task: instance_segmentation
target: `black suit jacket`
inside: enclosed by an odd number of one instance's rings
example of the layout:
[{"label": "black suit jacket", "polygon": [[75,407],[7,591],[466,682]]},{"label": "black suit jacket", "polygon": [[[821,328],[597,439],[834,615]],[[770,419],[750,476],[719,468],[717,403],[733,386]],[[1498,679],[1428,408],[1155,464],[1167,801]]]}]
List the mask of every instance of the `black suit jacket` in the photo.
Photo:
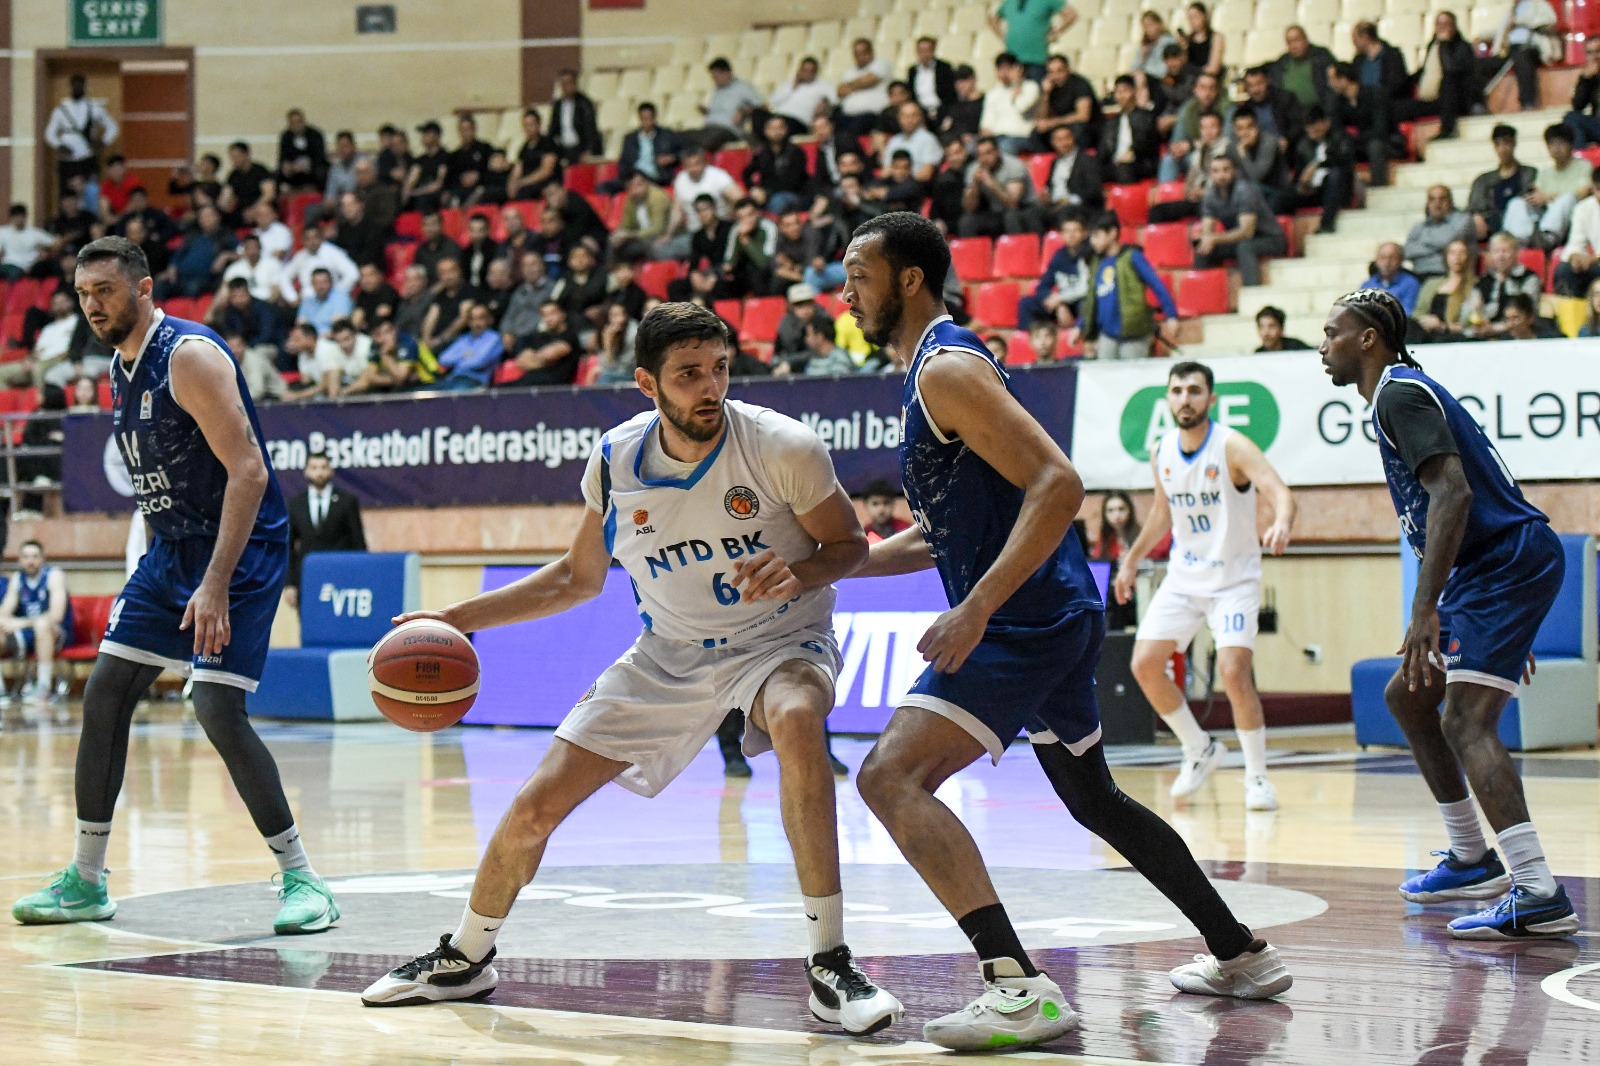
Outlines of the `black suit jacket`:
[{"label": "black suit jacket", "polygon": [[[1157,116],[1152,110],[1134,107],[1129,113],[1130,130],[1135,158],[1133,173],[1140,180],[1155,177],[1158,165],[1162,140],[1157,125]],[[1121,114],[1106,114],[1099,146],[1099,159],[1103,167],[1108,169],[1113,166],[1119,134]]]},{"label": "black suit jacket", "polygon": [[[604,153],[603,138],[598,127],[596,106],[590,98],[580,92],[573,97],[575,109],[574,118],[574,127],[579,138],[581,151],[585,154],[599,156]],[[561,98],[551,101],[548,121],[545,128],[550,131],[550,135],[560,143],[561,128],[559,120]]]},{"label": "black suit jacket", "polygon": [[[1078,151],[1072,172],[1067,179],[1066,188],[1068,194],[1077,196],[1084,211],[1096,213],[1104,209],[1105,200],[1101,169],[1097,159],[1084,148]],[[1054,160],[1044,188],[1039,191],[1042,198],[1054,204],[1054,187],[1055,169],[1060,163],[1059,158]]]},{"label": "black suit jacket", "polygon": [[[935,92],[939,100],[941,109],[956,101],[958,97],[954,67],[944,60],[936,58],[934,64]],[[906,83],[914,88],[918,66],[914,64],[908,69]]]},{"label": "black suit jacket", "polygon": [[299,588],[303,560],[308,553],[322,551],[367,551],[359,504],[355,497],[334,486],[327,513],[320,526],[313,527],[310,515],[309,492],[303,491],[288,501],[291,557],[287,586]]},{"label": "black suit jacket", "polygon": [[[682,150],[681,137],[674,131],[658,126],[655,133],[654,154],[658,156],[666,155],[673,157],[674,163],[667,167],[658,167],[662,185],[670,184],[676,174],[677,160]],[[624,135],[618,166],[618,181],[628,181],[636,171],[639,154],[639,139],[637,130]]]}]

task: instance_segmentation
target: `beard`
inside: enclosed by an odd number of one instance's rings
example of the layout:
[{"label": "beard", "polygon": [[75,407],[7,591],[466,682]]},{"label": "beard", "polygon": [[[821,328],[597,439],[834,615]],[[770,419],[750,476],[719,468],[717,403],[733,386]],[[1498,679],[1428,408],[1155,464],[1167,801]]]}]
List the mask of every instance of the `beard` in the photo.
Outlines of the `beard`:
[{"label": "beard", "polygon": [[889,344],[901,326],[904,313],[904,301],[898,290],[892,290],[872,322],[863,322],[862,329],[864,338],[874,346],[883,347]]},{"label": "beard", "polygon": [[698,443],[702,443],[715,439],[722,430],[725,420],[720,403],[718,407],[718,417],[709,426],[692,421],[696,411],[678,407],[667,400],[665,396],[658,394],[658,403],[661,415],[675,429],[685,437]]},{"label": "beard", "polygon": [[118,315],[108,315],[104,327],[96,329],[91,322],[91,329],[100,341],[114,348],[120,346],[129,336],[137,323],[137,306],[132,302]]},{"label": "beard", "polygon": [[1179,412],[1174,414],[1175,423],[1181,429],[1187,430],[1195,428],[1205,423],[1209,418],[1209,411],[1203,411],[1198,414],[1192,414],[1185,416]]}]

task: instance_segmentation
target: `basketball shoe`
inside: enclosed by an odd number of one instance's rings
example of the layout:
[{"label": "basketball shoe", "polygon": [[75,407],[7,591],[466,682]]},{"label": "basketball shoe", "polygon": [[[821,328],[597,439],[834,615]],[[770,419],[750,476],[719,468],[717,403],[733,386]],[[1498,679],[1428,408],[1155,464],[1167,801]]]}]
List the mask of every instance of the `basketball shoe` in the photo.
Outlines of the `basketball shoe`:
[{"label": "basketball shoe", "polygon": [[493,948],[482,961],[474,963],[450,944],[450,933],[440,937],[438,947],[391,971],[362,992],[362,1004],[372,1007],[396,1007],[451,1000],[468,1000],[486,998],[498,984],[498,975],[492,963],[496,953]]},{"label": "basketball shoe", "polygon": [[1031,978],[1023,976],[1021,966],[1013,959],[1003,958],[981,962],[986,991],[962,1010],[927,1022],[923,1029],[924,1039],[953,1051],[970,1051],[1039,1045],[1056,1039],[1079,1026],[1078,1016],[1068,1004],[1060,988],[1043,973]]},{"label": "basketball shoe", "polygon": [[1170,794],[1174,799],[1186,797],[1199,789],[1225,758],[1228,750],[1225,745],[1213,738],[1208,745],[1198,756],[1191,758],[1185,753],[1180,773],[1171,787]]},{"label": "basketball shoe", "polygon": [[1245,808],[1251,811],[1277,811],[1278,802],[1274,786],[1265,774],[1252,775],[1245,778]]},{"label": "basketball shoe", "polygon": [[1452,937],[1465,940],[1511,940],[1567,937],[1578,931],[1580,922],[1563,887],[1558,885],[1554,895],[1547,898],[1534,895],[1529,887],[1514,885],[1510,893],[1493,907],[1450,921],[1449,928]]},{"label": "basketball shoe", "polygon": [[12,908],[13,919],[23,924],[48,924],[108,920],[116,914],[117,906],[107,894],[108,871],[103,872],[99,884],[94,884],[80,877],[75,863],[58,872],[48,886],[17,901]]},{"label": "basketball shoe", "polygon": [[280,884],[278,896],[282,904],[274,920],[274,932],[280,935],[307,934],[325,931],[340,918],[341,913],[330,892],[320,878],[308,871],[289,870],[274,876],[274,882]]},{"label": "basketball shoe", "polygon": [[1263,945],[1257,950],[1247,950],[1231,960],[1218,960],[1214,955],[1200,954],[1195,956],[1195,961],[1175,968],[1169,974],[1171,982],[1178,990],[1192,994],[1225,996],[1242,999],[1266,999],[1286,991],[1292,986],[1293,980],[1274,947],[1259,941]]},{"label": "basketball shoe", "polygon": [[878,987],[857,965],[848,947],[842,946],[814,956],[808,962],[807,976],[810,987],[809,1010],[820,1020],[839,1025],[854,1036],[878,1032],[899,1020],[903,1014],[903,1007],[894,996]]},{"label": "basketball shoe", "polygon": [[1463,900],[1499,899],[1512,888],[1512,880],[1494,849],[1489,849],[1480,859],[1470,862],[1459,859],[1449,850],[1430,853],[1444,857],[1433,869],[1409,878],[1399,886],[1399,892],[1408,901],[1420,904],[1429,904]]}]

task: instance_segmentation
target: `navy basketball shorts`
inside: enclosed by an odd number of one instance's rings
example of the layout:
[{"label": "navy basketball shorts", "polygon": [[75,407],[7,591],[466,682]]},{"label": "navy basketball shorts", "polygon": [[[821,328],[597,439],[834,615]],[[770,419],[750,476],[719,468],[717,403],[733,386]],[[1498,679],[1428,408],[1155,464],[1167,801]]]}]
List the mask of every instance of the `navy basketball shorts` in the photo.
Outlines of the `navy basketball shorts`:
[{"label": "navy basketball shorts", "polygon": [[289,551],[287,543],[250,540],[232,576],[229,593],[230,641],[216,657],[194,654],[194,628],[179,630],[188,603],[204,576],[215,542],[204,537],[174,541],[156,537],[112,607],[100,652],[138,663],[161,666],[199,681],[230,685],[254,693],[265,665],[272,627],[287,574]]},{"label": "navy basketball shorts", "polygon": [[925,670],[899,705],[929,710],[956,723],[978,740],[997,764],[1008,742],[1026,727],[1033,744],[1063,743],[1078,756],[1100,740],[1101,727],[1095,690],[1095,671],[1105,630],[1104,612],[1095,608],[1069,611],[1053,625],[1029,628],[991,624],[983,640],[955,673],[938,673],[931,666]]},{"label": "navy basketball shorts", "polygon": [[1565,564],[1560,540],[1547,523],[1533,520],[1504,533],[1475,559],[1456,569],[1446,584],[1439,607],[1442,652],[1447,684],[1457,682],[1483,684],[1516,695],[1536,635],[1555,599],[1563,581]]},{"label": "navy basketball shorts", "polygon": [[[33,656],[36,650],[37,640],[37,633],[35,628],[26,628],[18,631],[16,635],[21,646],[21,653],[25,656]],[[70,635],[64,627],[56,626],[54,630],[55,634],[54,648],[58,652],[66,646]]]}]

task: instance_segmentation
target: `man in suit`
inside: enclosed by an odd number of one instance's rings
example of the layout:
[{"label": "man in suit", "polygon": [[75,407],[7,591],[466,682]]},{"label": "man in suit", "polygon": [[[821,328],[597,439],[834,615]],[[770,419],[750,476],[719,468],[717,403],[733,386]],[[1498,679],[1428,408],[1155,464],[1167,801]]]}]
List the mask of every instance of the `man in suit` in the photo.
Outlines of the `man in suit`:
[{"label": "man in suit", "polygon": [[339,491],[332,486],[333,468],[326,452],[317,451],[309,456],[304,473],[309,488],[288,502],[291,557],[285,597],[291,607],[298,608],[302,562],[308,553],[323,551],[367,551],[359,504],[354,496]]},{"label": "man in suit", "polygon": [[548,128],[560,148],[563,162],[568,165],[579,163],[587,156],[597,158],[604,153],[603,138],[598,127],[596,106],[588,96],[579,91],[577,71],[563,68],[558,75],[558,96],[552,103]]},{"label": "man in suit", "polygon": [[1116,78],[1113,93],[1118,110],[1115,115],[1108,114],[1103,128],[1098,157],[1103,163],[1104,176],[1113,183],[1129,184],[1154,178],[1157,170],[1161,145],[1156,115],[1150,110],[1136,105],[1136,80],[1128,74]]},{"label": "man in suit", "polygon": [[914,98],[930,116],[939,115],[945,107],[958,101],[955,71],[951,64],[936,57],[937,42],[933,37],[923,36],[916,43],[917,62],[909,68],[906,83],[911,87]]},{"label": "man in suit", "polygon": [[638,127],[624,136],[615,179],[600,184],[599,191],[613,194],[627,190],[629,180],[637,171],[658,186],[669,187],[676,175],[683,142],[676,132],[658,125],[654,103],[644,102],[637,109]]}]

